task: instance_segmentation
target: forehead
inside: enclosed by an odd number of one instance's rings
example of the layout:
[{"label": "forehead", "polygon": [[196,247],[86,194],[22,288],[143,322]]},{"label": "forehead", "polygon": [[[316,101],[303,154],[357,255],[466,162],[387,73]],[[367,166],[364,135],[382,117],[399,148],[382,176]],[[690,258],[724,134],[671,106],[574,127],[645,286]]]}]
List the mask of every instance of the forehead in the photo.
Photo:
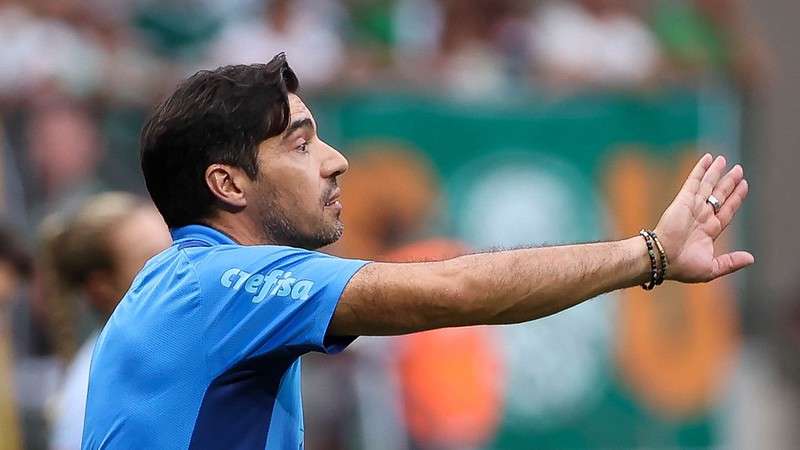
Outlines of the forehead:
[{"label": "forehead", "polygon": [[303,101],[295,94],[290,93],[288,97],[290,109],[290,114],[291,118],[290,122],[298,121],[306,118],[310,118],[313,122],[313,117],[310,111]]}]

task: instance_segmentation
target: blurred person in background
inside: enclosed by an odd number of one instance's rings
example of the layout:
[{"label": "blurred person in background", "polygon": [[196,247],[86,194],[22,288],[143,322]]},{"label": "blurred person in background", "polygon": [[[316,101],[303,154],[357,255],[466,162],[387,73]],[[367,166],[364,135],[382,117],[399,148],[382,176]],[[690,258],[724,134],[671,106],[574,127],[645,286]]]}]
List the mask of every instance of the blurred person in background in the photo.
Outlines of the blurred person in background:
[{"label": "blurred person in background", "polygon": [[267,61],[276,53],[285,52],[304,56],[296,60],[295,68],[299,76],[304,79],[304,86],[312,89],[334,81],[345,65],[345,47],[338,29],[344,11],[337,1],[299,0],[265,0],[261,12],[245,19],[232,21],[210,45],[208,65],[213,66],[232,64],[249,64]]},{"label": "blurred person in background", "polygon": [[86,110],[68,101],[52,104],[48,103],[33,110],[26,126],[25,132],[27,151],[33,179],[29,186],[34,195],[33,223],[38,223],[47,212],[62,210],[74,210],[87,196],[101,190],[96,175],[97,167],[105,152],[100,133],[94,120]]},{"label": "blurred person in background", "polygon": [[14,356],[12,350],[11,309],[13,303],[17,300],[21,286],[31,274],[31,263],[29,255],[21,243],[22,237],[5,225],[0,225],[0,450],[19,450],[23,448],[19,412],[16,405],[15,381],[13,372],[14,364]]},{"label": "blurred person in background", "polygon": [[503,90],[508,85],[504,70],[504,60],[493,44],[493,26],[505,10],[505,1],[477,0],[473,2],[465,2],[457,0],[441,0],[444,13],[444,22],[439,44],[439,54],[435,64],[442,75],[441,85],[453,93],[479,95],[486,95]]},{"label": "blurred person in background", "polygon": [[[374,85],[375,80],[393,79],[392,64],[392,49],[396,41],[392,12],[395,7],[397,0],[342,0],[342,4],[347,12],[346,28],[344,27],[347,49],[347,64],[343,74],[347,83],[359,85]],[[416,24],[415,31],[419,30],[425,24]]]},{"label": "blurred person in background", "polygon": [[[95,99],[99,97],[112,103],[140,104],[149,101],[160,89],[162,83],[174,81],[183,69],[180,62],[168,61],[160,57],[158,40],[165,35],[181,42],[175,35],[180,34],[180,25],[167,20],[168,6],[160,2],[154,16],[162,17],[163,24],[147,15],[156,7],[148,8],[148,3],[143,1],[131,2],[123,0],[107,1],[60,1],[42,0],[30,1],[0,0],[0,39],[5,44],[0,50],[0,99],[18,103],[36,103],[37,99],[59,96],[80,99]],[[206,42],[214,30],[214,26],[198,30],[196,40]],[[192,15],[191,20],[195,26],[201,21]],[[181,14],[186,15],[186,5],[176,5],[182,9]]]},{"label": "blurred person in background", "polygon": [[[171,241],[165,224],[153,206],[147,202],[130,194],[118,192],[109,192],[90,197],[73,216],[63,221],[59,215],[48,217],[42,228],[42,233],[45,291],[53,318],[53,328],[58,352],[64,361],[69,361],[60,391],[55,400],[50,447],[57,450],[80,449],[91,356],[98,332],[127,290],[136,274],[148,259],[170,245]],[[80,328],[90,328],[88,335],[77,350],[78,336],[86,336],[87,331]]]},{"label": "blurred person in background", "polygon": [[169,61],[161,57],[147,47],[143,34],[130,25],[130,18],[123,16],[116,16],[106,9],[97,8],[95,16],[99,16],[92,27],[96,42],[102,48],[103,54],[101,80],[94,93],[96,98],[106,101],[112,106],[143,106],[152,102],[165,85],[172,82],[183,67],[177,62]]},{"label": "blurred person in background", "polygon": [[740,0],[660,0],[655,4],[652,14],[653,29],[660,43],[670,68],[675,76],[686,79],[728,81],[744,92],[757,87],[764,75],[767,51],[759,33],[748,19]]},{"label": "blurred person in background", "polygon": [[0,41],[4,42],[0,50],[0,97],[11,97],[23,99],[30,95],[40,95],[41,90],[57,90],[77,96],[86,96],[100,83],[104,56],[102,49],[81,19],[85,16],[79,2],[41,1],[26,2],[11,0],[1,0],[0,5]]},{"label": "blurred person in background", "polygon": [[139,0],[133,3],[130,20],[131,26],[141,34],[149,50],[165,60],[195,66],[202,57],[206,47],[220,29],[225,16],[236,17],[243,4],[253,3],[255,0],[231,0],[223,2],[215,2],[211,0]]},{"label": "blurred person in background", "polygon": [[[506,70],[506,59],[495,41],[498,37],[498,26],[508,15],[514,2],[506,0],[499,1],[479,0],[468,2],[453,0],[402,0],[397,3],[393,15],[394,27],[397,43],[395,52],[396,68],[404,78],[422,86],[432,85],[449,93],[461,96],[478,97],[504,91],[509,85]],[[428,70],[417,70],[424,65]]]},{"label": "blurred person in background", "polygon": [[0,213],[6,216],[8,221],[21,228],[26,222],[26,217],[22,214],[9,214],[10,211],[22,211],[24,208],[24,197],[23,182],[17,162],[17,157],[7,137],[4,118],[0,115]]},{"label": "blurred person in background", "polygon": [[[105,151],[95,119],[84,107],[85,102],[57,89],[49,90],[46,86],[32,95],[23,89],[16,93],[21,98],[6,105],[13,107],[2,112],[8,144],[4,149],[3,168],[7,178],[3,180],[9,200],[6,212],[16,223],[34,230],[44,216],[55,210],[74,210],[85,197],[98,189],[96,167]],[[41,449],[46,447],[45,414],[47,400],[56,389],[61,367],[53,352],[55,343],[50,339],[50,330],[48,306],[40,294],[41,286],[37,270],[37,275],[10,312],[13,317],[17,406],[20,415],[26,448]],[[20,182],[14,181],[16,169],[15,159],[19,162]],[[33,239],[32,233],[28,232],[25,237]]]},{"label": "blurred person in background", "polygon": [[630,1],[622,0],[559,0],[544,4],[536,10],[531,34],[533,57],[543,81],[552,87],[634,87],[654,78],[660,61],[660,55],[657,42],[645,23],[632,12]]},{"label": "blurred person in background", "polygon": [[396,61],[397,71],[408,77],[414,76],[415,72],[410,70],[411,62],[417,60],[433,59],[438,52],[439,42],[444,22],[444,17],[441,5],[437,0],[396,0],[391,12],[393,48],[392,47],[393,57]]}]

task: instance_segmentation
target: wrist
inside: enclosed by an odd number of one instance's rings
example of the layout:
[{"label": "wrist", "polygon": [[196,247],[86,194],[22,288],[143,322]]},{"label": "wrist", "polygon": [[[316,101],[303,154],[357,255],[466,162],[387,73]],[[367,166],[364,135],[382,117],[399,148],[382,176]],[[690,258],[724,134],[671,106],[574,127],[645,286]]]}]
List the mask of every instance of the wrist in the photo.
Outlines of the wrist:
[{"label": "wrist", "polygon": [[[677,252],[674,247],[674,240],[672,240],[670,236],[657,226],[653,231],[657,236],[659,241],[662,245],[663,252],[665,256],[668,263],[674,259],[672,258]],[[672,280],[673,270],[667,270],[664,279],[667,280]]]},{"label": "wrist", "polygon": [[620,241],[624,249],[626,262],[625,266],[629,271],[630,286],[640,285],[650,280],[651,274],[651,263],[648,252],[647,246],[645,241],[640,235]]}]

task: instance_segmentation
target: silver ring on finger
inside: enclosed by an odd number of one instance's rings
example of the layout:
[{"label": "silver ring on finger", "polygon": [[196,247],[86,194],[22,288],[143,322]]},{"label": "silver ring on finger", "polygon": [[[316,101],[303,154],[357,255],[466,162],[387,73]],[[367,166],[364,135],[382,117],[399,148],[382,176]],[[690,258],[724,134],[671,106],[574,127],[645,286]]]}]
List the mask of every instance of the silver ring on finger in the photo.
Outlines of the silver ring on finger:
[{"label": "silver ring on finger", "polygon": [[713,210],[716,215],[720,210],[722,206],[722,203],[713,195],[709,195],[709,196],[706,201],[708,203],[712,206]]}]

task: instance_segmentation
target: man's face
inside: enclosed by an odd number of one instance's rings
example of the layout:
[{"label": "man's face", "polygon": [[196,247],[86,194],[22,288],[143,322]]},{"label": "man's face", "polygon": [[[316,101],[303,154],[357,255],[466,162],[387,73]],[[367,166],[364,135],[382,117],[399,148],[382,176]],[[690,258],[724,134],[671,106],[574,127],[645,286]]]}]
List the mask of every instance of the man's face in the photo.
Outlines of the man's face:
[{"label": "man's face", "polygon": [[309,249],[316,249],[334,242],[341,237],[344,228],[340,218],[342,205],[339,201],[340,192],[336,178],[348,169],[347,160],[337,151],[317,137],[317,126],[310,111],[298,96],[290,93],[289,100],[291,117],[289,125],[284,133],[260,143],[258,150],[258,175],[251,185],[248,194],[248,209],[252,209],[257,221],[262,225],[267,239],[277,244]]}]

